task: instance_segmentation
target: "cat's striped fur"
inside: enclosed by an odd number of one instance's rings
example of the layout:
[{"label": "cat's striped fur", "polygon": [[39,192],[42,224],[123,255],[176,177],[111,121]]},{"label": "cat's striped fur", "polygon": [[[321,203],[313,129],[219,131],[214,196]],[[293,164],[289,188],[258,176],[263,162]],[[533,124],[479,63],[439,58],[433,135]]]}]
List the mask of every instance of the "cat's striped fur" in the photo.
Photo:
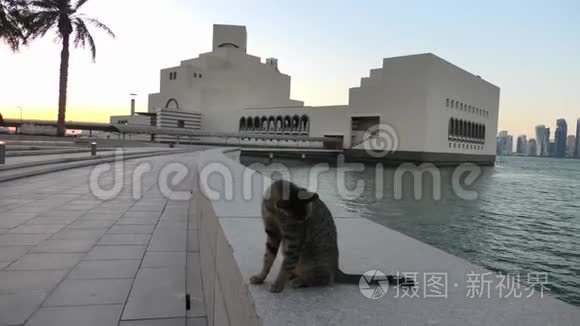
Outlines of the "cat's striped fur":
[{"label": "cat's striped fur", "polygon": [[[291,280],[291,287],[323,286],[335,283],[351,283],[358,284],[361,275],[344,274],[338,267],[338,252],[336,227],[331,213],[323,201],[319,199],[318,195],[287,181],[280,180],[273,183],[267,192],[262,204],[262,216],[267,236],[266,249],[261,272],[251,277],[250,282],[254,284],[262,283],[269,273],[278,252],[280,246],[282,246],[283,261],[278,276],[270,288],[273,293],[282,291],[287,281]],[[402,278],[387,276],[389,284],[400,284],[407,281]]]}]

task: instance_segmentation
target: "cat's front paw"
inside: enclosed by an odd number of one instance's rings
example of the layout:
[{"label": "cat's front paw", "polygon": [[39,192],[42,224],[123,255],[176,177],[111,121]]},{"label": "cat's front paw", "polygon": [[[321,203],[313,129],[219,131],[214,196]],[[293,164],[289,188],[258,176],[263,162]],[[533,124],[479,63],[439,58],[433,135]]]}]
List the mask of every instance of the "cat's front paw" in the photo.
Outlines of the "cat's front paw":
[{"label": "cat's front paw", "polygon": [[263,283],[265,278],[262,275],[258,274],[259,275],[255,275],[250,278],[250,283],[253,284],[261,284]]},{"label": "cat's front paw", "polygon": [[297,277],[293,279],[292,279],[290,283],[290,286],[293,288],[300,288],[305,286],[303,280]]},{"label": "cat's front paw", "polygon": [[270,286],[269,291],[273,293],[277,293],[282,292],[282,291],[284,288],[284,284],[282,284],[274,283]]}]

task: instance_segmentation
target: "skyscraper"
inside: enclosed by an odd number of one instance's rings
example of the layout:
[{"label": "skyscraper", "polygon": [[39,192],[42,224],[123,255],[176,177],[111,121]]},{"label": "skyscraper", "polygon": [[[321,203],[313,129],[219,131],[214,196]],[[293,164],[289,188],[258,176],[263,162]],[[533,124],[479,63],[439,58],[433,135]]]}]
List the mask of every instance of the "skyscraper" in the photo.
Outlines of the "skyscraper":
[{"label": "skyscraper", "polygon": [[536,131],[536,143],[537,153],[536,151],[537,156],[547,156],[549,138],[545,140],[546,136],[546,129],[545,125],[539,125],[535,127]]},{"label": "skyscraper", "polygon": [[497,154],[500,155],[511,155],[513,151],[513,136],[509,135],[507,131],[500,131],[500,132],[497,138]]},{"label": "skyscraper", "polygon": [[527,155],[530,156],[537,156],[537,144],[535,139],[533,138],[529,140],[528,145],[528,150]]},{"label": "skyscraper", "polygon": [[516,151],[518,154],[527,155],[528,149],[528,144],[527,137],[524,135],[520,135],[522,136],[518,136],[517,141],[516,147]]},{"label": "skyscraper", "polygon": [[580,157],[580,120],[579,118],[577,122],[576,120],[576,157]]},{"label": "skyscraper", "polygon": [[545,128],[544,132],[543,145],[543,150],[544,152],[542,156],[550,156],[553,151],[551,153],[550,149],[551,143],[550,139],[551,133],[551,129],[549,128]]},{"label": "skyscraper", "polygon": [[555,147],[554,156],[559,157],[565,157],[566,153],[567,131],[567,124],[565,120],[566,119],[558,119],[557,122],[557,128],[555,134]]},{"label": "skyscraper", "polygon": [[569,157],[574,157],[575,153],[576,140],[576,136],[574,135],[570,135],[567,137],[566,150],[566,156]]}]

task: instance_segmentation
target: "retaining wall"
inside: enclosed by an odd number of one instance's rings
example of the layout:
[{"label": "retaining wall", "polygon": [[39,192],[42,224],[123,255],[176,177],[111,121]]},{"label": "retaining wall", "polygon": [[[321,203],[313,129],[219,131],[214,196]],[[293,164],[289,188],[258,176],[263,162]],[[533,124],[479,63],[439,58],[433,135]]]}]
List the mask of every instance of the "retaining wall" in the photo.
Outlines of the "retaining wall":
[{"label": "retaining wall", "polygon": [[[266,239],[260,216],[260,205],[264,182],[269,182],[256,173],[251,177],[254,196],[248,199],[242,196],[244,174],[252,171],[238,163],[239,151],[234,149],[217,149],[203,152],[198,166],[198,177],[207,172],[208,165],[212,170],[222,166],[231,172],[231,181],[216,175],[197,179],[200,186],[194,194],[195,206],[199,215],[199,232],[204,297],[207,307],[209,325],[420,325],[577,325],[580,320],[580,309],[547,295],[542,298],[538,290],[529,298],[501,298],[497,295],[495,274],[476,265],[365,219],[350,216],[327,201],[335,217],[339,235],[340,263],[342,269],[349,273],[363,273],[369,270],[379,270],[386,273],[407,272],[419,273],[417,292],[403,292],[401,288],[389,287],[385,297],[374,300],[364,297],[357,285],[336,285],[319,288],[293,289],[288,287],[280,294],[269,293],[268,287],[277,273],[281,260],[280,256],[263,285],[250,285],[248,279],[261,268]],[[424,276],[430,273],[446,274],[446,297],[427,297]],[[484,292],[482,297],[470,298],[469,274],[485,275],[495,281],[490,284],[490,298]],[[233,186],[233,198],[223,198],[227,186]],[[206,195],[215,195],[214,191],[222,194],[222,198],[209,200]]]}]

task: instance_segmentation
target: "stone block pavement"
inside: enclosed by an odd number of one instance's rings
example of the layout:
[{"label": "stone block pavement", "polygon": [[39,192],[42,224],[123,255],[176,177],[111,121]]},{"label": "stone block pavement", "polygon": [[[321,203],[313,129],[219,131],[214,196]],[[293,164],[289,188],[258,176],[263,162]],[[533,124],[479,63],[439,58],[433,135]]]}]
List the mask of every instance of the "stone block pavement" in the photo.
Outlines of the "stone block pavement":
[{"label": "stone block pavement", "polygon": [[[153,326],[170,325],[199,326],[207,324],[202,292],[197,225],[190,200],[168,199],[160,189],[158,182],[159,171],[170,163],[181,162],[190,169],[190,173],[184,181],[171,189],[189,192],[193,187],[193,169],[198,153],[187,153],[146,158],[126,161],[113,171],[122,172],[116,179],[111,171],[98,180],[103,189],[112,189],[116,180],[122,180],[123,187],[118,195],[109,200],[99,199],[90,192],[89,177],[94,167],[81,168],[7,182],[0,183],[0,325],[55,326],[133,326],[142,325]],[[133,171],[145,164],[152,169],[143,175],[141,188],[136,187]],[[190,296],[191,307],[186,311],[186,293]]]}]

